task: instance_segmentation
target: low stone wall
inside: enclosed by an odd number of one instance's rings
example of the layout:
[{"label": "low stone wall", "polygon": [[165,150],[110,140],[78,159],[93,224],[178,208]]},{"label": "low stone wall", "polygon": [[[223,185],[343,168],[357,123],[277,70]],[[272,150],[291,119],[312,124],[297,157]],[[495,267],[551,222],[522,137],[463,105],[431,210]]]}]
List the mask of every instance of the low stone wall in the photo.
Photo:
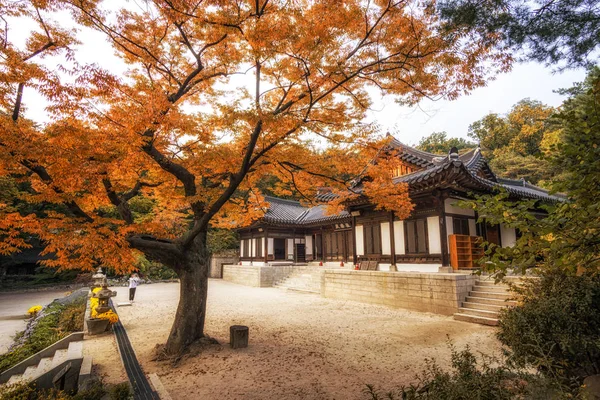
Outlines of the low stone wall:
[{"label": "low stone wall", "polygon": [[368,303],[379,304],[423,312],[429,312],[446,315],[455,314],[479,277],[471,275],[448,273],[423,273],[367,271],[327,270],[323,274],[321,286],[321,296],[329,298],[351,300]]},{"label": "low stone wall", "polygon": [[236,264],[239,262],[239,258],[236,252],[225,253],[221,254],[213,254],[210,261],[209,276],[211,278],[222,278],[223,266],[227,264]]}]

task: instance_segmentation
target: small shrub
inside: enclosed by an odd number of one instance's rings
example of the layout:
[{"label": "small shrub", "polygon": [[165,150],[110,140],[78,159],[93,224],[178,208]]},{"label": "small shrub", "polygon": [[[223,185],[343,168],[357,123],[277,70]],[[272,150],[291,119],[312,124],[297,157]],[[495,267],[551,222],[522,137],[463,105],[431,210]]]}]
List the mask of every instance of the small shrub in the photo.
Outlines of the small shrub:
[{"label": "small shrub", "polygon": [[102,382],[98,380],[95,380],[88,385],[88,387],[83,390],[78,391],[77,395],[74,395],[72,400],[98,400],[103,398],[107,393],[107,392]]},{"label": "small shrub", "polygon": [[58,323],[58,327],[61,331],[68,332],[74,332],[79,331],[83,329],[83,322],[86,306],[85,299],[81,299],[66,307],[60,314]]},{"label": "small shrub", "polygon": [[526,367],[533,366],[542,373],[559,380],[564,384],[578,386],[586,376],[600,374],[600,276],[571,276],[561,272],[550,271],[544,273],[539,280],[532,281],[521,289],[522,300],[518,306],[504,310],[500,318],[499,340],[509,348],[508,358],[515,366]]},{"label": "small shrub", "polygon": [[109,391],[110,399],[113,400],[128,400],[132,398],[132,392],[130,386],[128,382],[122,382],[111,387]]}]

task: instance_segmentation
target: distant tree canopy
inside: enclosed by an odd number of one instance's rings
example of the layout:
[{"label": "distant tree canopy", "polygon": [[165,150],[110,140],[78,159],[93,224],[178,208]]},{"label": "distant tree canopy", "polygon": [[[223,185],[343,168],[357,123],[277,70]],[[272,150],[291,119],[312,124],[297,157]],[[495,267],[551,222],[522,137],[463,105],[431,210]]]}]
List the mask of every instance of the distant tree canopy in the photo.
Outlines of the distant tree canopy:
[{"label": "distant tree canopy", "polygon": [[461,28],[485,41],[494,41],[507,50],[524,50],[526,58],[551,65],[561,64],[560,68],[588,67],[597,60],[597,50],[600,43],[600,13],[597,0],[537,0],[533,1],[515,0],[497,0],[491,1],[469,0],[443,0],[436,5],[447,29],[452,30]]},{"label": "distant tree canopy", "polygon": [[557,171],[547,162],[547,157],[553,145],[559,140],[560,128],[550,117],[557,111],[553,108],[535,100],[525,99],[519,102],[504,116],[495,113],[491,113],[470,125],[468,135],[479,142],[483,152],[490,162],[491,167],[502,176],[509,178],[523,178],[535,184],[545,184]]},{"label": "distant tree canopy", "polygon": [[421,150],[436,154],[446,154],[452,147],[456,147],[459,150],[468,149],[476,147],[475,143],[468,141],[463,138],[448,138],[446,131],[435,132],[421,139],[417,147]]},{"label": "distant tree canopy", "polygon": [[560,141],[552,145],[546,161],[552,169],[562,173],[551,178],[552,189],[567,194],[569,201],[545,207],[549,215],[543,219],[530,213],[535,201],[517,203],[504,201],[505,193],[500,196],[486,196],[480,201],[470,204],[491,224],[501,223],[518,229],[521,234],[514,247],[499,248],[489,252],[486,266],[502,271],[512,268],[519,270],[535,267],[545,270],[558,269],[570,274],[586,272],[592,274],[600,274],[600,204],[598,200],[600,193],[600,111],[600,70],[594,69],[585,81],[565,92],[569,97],[551,120],[561,129]]}]

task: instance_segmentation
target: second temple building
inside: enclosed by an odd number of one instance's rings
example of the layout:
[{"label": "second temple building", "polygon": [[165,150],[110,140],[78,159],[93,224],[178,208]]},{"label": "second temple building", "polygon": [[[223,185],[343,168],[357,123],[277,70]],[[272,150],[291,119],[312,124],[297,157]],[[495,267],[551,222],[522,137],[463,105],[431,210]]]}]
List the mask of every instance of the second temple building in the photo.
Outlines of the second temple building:
[{"label": "second temple building", "polygon": [[[317,262],[332,266],[337,266],[350,263],[364,269],[384,271],[402,271],[435,272],[453,269],[473,269],[483,250],[478,245],[482,239],[500,246],[510,246],[515,243],[518,232],[502,224],[493,226],[486,223],[477,223],[478,217],[474,210],[458,207],[459,200],[471,198],[473,194],[495,193],[499,189],[505,189],[511,199],[535,199],[544,202],[557,202],[560,198],[523,180],[510,180],[497,177],[491,169],[478,148],[461,155],[453,148],[446,157],[421,151],[403,144],[393,138],[389,146],[397,152],[402,165],[391,178],[394,184],[405,182],[408,186],[410,198],[415,207],[408,219],[400,220],[391,212],[377,211],[364,195],[348,203],[345,211],[334,215],[326,215],[324,205],[307,208],[296,201],[265,197],[270,205],[264,217],[249,227],[240,229],[240,258],[242,265],[257,265]],[[319,200],[327,201],[331,193],[318,193]]]}]

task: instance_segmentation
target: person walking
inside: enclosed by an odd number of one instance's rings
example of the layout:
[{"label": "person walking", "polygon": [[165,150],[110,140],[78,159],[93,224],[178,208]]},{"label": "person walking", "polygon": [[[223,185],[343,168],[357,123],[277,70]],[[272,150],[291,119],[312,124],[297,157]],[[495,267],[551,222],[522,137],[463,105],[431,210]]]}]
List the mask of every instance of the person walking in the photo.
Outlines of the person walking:
[{"label": "person walking", "polygon": [[138,273],[132,273],[129,279],[129,300],[132,304],[133,303],[137,286],[138,286],[140,280],[137,274]]}]

